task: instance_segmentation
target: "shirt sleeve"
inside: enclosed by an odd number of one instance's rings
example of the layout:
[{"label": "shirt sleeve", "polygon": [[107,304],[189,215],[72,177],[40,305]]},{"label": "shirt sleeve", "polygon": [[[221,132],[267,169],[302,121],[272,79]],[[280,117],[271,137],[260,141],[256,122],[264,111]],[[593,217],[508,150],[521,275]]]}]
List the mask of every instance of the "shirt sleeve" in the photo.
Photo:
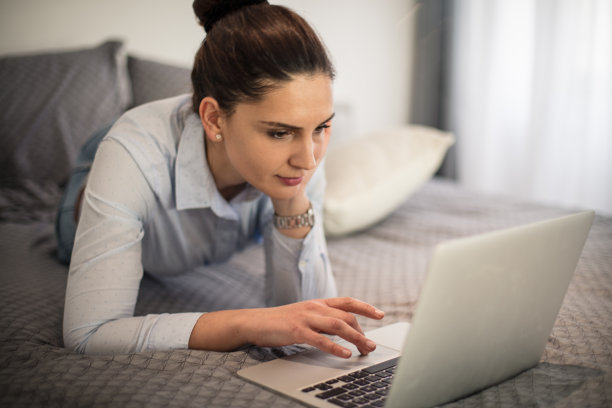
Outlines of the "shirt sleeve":
[{"label": "shirt sleeve", "polygon": [[291,303],[303,300],[319,298],[327,298],[337,296],[337,291],[329,260],[323,226],[322,210],[325,185],[324,164],[322,162],[307,187],[307,194],[315,213],[315,223],[304,239],[297,239],[285,236],[274,227],[272,222],[273,210],[271,204],[263,219],[263,226],[266,261],[266,302],[268,306],[273,306]]},{"label": "shirt sleeve", "polygon": [[163,314],[134,317],[134,311],[143,270],[141,256],[141,244],[144,233],[143,226],[155,197],[143,175],[127,151],[115,141],[106,140],[101,143],[95,158],[84,195],[67,284],[65,304],[63,333],[65,347],[84,353],[126,353],[130,352],[187,348],[192,329],[202,313]]}]

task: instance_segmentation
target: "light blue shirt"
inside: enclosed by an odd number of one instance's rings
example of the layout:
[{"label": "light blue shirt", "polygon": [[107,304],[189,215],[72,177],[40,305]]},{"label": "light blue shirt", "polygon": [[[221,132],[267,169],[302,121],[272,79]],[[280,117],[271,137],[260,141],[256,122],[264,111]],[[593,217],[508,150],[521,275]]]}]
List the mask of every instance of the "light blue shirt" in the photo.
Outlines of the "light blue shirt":
[{"label": "light blue shirt", "polygon": [[303,240],[285,237],[272,224],[273,209],[270,198],[249,186],[229,202],[219,194],[206,160],[203,129],[198,116],[191,111],[190,95],[183,95],[139,107],[128,112],[115,124],[98,149],[85,191],[68,278],[64,319],[64,342],[66,347],[87,353],[148,351],[186,348],[194,325],[203,312],[133,316],[143,271],[161,275],[181,274],[199,266],[228,260],[230,256],[253,242],[257,236],[263,235],[266,264],[266,302],[271,306],[307,299],[331,297],[337,293],[328,258],[322,223],[322,203],[325,181],[321,164],[306,189],[316,215],[315,225]]}]

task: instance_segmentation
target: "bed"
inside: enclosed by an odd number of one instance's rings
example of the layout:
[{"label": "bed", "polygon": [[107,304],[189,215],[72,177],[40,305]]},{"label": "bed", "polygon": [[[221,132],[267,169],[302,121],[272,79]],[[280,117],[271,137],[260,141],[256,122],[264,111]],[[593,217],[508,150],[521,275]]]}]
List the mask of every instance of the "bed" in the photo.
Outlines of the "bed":
[{"label": "bed", "polygon": [[[185,350],[93,356],[77,354],[63,348],[61,330],[67,267],[55,260],[54,219],[63,186],[83,138],[131,106],[189,90],[188,70],[126,55],[119,42],[109,42],[88,50],[0,58],[0,82],[3,92],[0,102],[0,134],[2,138],[0,204],[0,406],[290,407],[300,404],[243,380],[235,374],[242,368],[298,351],[302,347],[262,348],[251,346],[229,353]],[[340,294],[368,301],[387,312],[383,322],[360,320],[365,330],[398,321],[410,321],[416,306],[429,257],[438,242],[567,214],[571,210],[471,192],[451,181],[435,177],[423,180],[385,214],[350,233],[329,234],[328,247]],[[597,215],[562,307],[539,365],[507,381],[445,406],[470,407],[499,406],[612,407],[612,218]],[[227,264],[210,266],[176,277],[162,279],[144,275],[136,309],[136,314],[208,310],[263,305],[263,298],[242,299],[232,295],[233,281],[246,275],[256,289],[263,286],[263,252],[256,244],[235,255]],[[203,298],[202,274],[217,280],[228,289],[222,296]],[[74,117],[74,112],[88,112],[85,118]],[[90,111],[85,103],[96,103]],[[74,101],[76,91],[81,99]]]}]

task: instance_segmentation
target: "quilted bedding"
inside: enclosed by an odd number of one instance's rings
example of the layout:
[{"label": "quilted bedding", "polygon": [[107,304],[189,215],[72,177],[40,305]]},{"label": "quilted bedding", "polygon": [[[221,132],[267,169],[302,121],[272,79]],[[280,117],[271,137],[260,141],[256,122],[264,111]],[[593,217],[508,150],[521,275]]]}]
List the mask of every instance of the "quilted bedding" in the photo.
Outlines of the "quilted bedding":
[{"label": "quilted bedding", "polygon": [[[51,223],[46,222],[12,223],[0,223],[0,406],[43,406],[284,407],[300,404],[247,382],[235,374],[241,368],[297,351],[298,346],[273,349],[250,347],[228,353],[183,350],[179,351],[90,356],[73,353],[62,348],[61,327],[67,268],[54,260],[53,253],[55,245]],[[446,239],[475,234],[564,214],[565,210],[468,192],[451,183],[434,179],[379,224],[364,232],[328,241],[329,251],[341,295],[348,295],[368,301],[387,312],[383,322],[360,321],[366,330],[397,321],[410,321],[419,295],[427,263],[435,244]],[[612,218],[597,216],[563,305],[541,361],[536,367],[498,385],[448,405],[460,407],[509,406],[601,407],[612,405]],[[263,285],[263,251],[255,245],[236,255],[225,265],[207,267],[186,275],[159,280],[144,276],[136,313],[194,311],[262,305],[262,297],[244,298],[235,281],[246,273],[250,285],[257,289]],[[202,285],[204,280],[218,286],[214,296]]]}]

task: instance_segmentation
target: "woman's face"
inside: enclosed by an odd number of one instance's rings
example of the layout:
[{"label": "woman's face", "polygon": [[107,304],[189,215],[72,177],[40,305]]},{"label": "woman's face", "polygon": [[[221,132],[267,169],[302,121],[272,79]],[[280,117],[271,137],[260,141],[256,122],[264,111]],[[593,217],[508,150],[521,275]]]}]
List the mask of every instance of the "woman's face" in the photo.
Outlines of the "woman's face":
[{"label": "woman's face", "polygon": [[329,141],[331,120],[333,116],[333,103],[331,79],[325,75],[298,76],[269,93],[261,100],[255,103],[244,103],[238,104],[233,114],[223,120],[222,131],[224,145],[229,163],[236,175],[273,199],[290,199],[304,189],[324,155]]}]

